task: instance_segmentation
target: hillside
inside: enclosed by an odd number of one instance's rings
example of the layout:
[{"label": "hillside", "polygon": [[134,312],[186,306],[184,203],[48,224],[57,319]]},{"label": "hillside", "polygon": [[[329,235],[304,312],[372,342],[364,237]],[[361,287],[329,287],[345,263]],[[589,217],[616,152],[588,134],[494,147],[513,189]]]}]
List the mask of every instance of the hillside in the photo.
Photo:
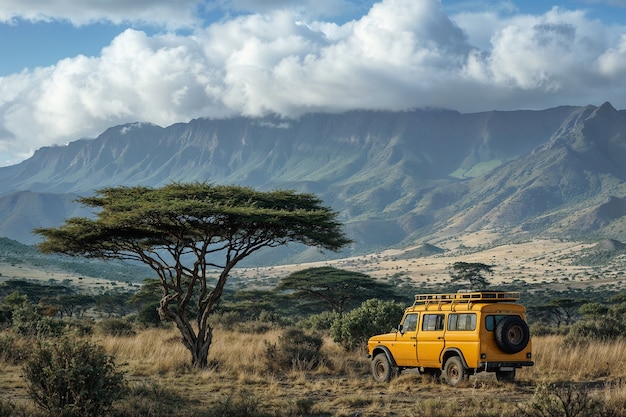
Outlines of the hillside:
[{"label": "hillside", "polygon": [[0,238],[0,279],[31,279],[64,281],[62,280],[81,281],[91,278],[98,278],[100,284],[110,281],[133,283],[140,283],[146,278],[152,276],[152,271],[142,265],[134,265],[127,263],[77,258],[55,255],[44,255],[32,247],[7,238]]},{"label": "hillside", "polygon": [[[137,184],[157,186],[174,181],[203,181],[246,185],[265,190],[283,188],[315,193],[339,213],[355,246],[342,257],[411,246],[484,230],[494,230],[512,240],[550,236],[571,239],[605,238],[622,239],[626,231],[626,121],[626,111],[617,111],[607,102],[601,106],[561,107],[539,111],[498,111],[470,114],[441,110],[416,110],[408,112],[357,111],[340,114],[311,114],[296,120],[235,118],[222,120],[200,119],[163,128],[146,123],[112,127],[94,140],[82,139],[61,147],[43,148],[18,165],[0,168],[0,234],[30,245],[38,238],[30,233],[34,227],[51,227],[69,216],[88,215],[72,202],[76,195],[87,195],[100,187]],[[302,262],[325,259],[317,251],[292,248],[256,258],[258,263]]]}]

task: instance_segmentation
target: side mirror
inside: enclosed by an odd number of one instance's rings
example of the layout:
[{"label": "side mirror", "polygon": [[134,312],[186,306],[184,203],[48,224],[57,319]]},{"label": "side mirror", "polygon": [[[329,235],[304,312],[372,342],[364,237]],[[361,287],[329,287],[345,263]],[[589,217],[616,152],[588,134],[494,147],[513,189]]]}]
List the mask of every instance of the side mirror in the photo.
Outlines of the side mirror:
[{"label": "side mirror", "polygon": [[401,333],[403,333],[403,325],[401,324],[399,324],[397,328],[397,331]]}]

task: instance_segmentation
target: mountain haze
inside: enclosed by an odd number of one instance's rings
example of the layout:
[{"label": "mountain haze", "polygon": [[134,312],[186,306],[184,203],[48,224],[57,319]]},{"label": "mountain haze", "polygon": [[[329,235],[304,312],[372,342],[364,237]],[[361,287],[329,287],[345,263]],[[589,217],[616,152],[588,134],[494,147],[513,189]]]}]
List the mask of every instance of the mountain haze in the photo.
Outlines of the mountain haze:
[{"label": "mountain haze", "polygon": [[[40,148],[31,158],[16,165],[0,168],[0,235],[26,243],[36,242],[30,231],[35,227],[55,225],[81,211],[70,200],[106,186],[129,185],[159,186],[174,181],[208,181],[213,183],[246,185],[265,190],[283,188],[315,193],[338,212],[355,244],[351,252],[357,254],[397,246],[408,246],[483,229],[495,229],[515,238],[542,235],[569,237],[603,237],[623,240],[626,229],[626,113],[606,103],[601,106],[566,106],[539,111],[500,111],[466,114],[445,110],[418,110],[403,112],[357,111],[339,114],[309,114],[296,120],[272,118],[199,119],[166,127],[139,123],[112,127],[95,139],[81,139],[66,146]],[[291,260],[310,260],[314,251],[310,250]]]}]

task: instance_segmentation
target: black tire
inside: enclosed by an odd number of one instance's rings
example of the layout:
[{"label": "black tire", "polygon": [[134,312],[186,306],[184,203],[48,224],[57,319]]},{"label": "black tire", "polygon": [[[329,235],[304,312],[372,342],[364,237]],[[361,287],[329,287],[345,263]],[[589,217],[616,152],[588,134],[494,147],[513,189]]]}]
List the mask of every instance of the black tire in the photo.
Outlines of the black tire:
[{"label": "black tire", "polygon": [[514,382],[515,380],[516,371],[514,370],[510,370],[512,371],[496,371],[496,379],[501,382]]},{"label": "black tire", "polygon": [[530,334],[528,326],[519,316],[512,316],[500,320],[495,329],[495,333],[496,341],[501,350],[506,353],[512,354],[520,352],[528,345],[530,338]]},{"label": "black tire", "polygon": [[449,386],[456,387],[465,381],[469,378],[468,370],[463,366],[461,359],[457,356],[451,356],[446,362],[444,368],[443,377],[445,381]]},{"label": "black tire", "polygon": [[371,369],[374,380],[381,383],[385,382],[389,382],[392,378],[396,376],[397,372],[394,366],[390,362],[385,353],[378,353],[374,358],[371,364]]}]

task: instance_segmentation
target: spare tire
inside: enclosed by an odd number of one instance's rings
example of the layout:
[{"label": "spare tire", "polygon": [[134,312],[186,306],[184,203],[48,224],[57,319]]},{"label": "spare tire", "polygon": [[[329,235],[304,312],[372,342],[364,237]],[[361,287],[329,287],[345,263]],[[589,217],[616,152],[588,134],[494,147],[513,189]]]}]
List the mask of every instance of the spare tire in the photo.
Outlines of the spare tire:
[{"label": "spare tire", "polygon": [[528,326],[524,320],[518,316],[511,316],[500,320],[495,329],[495,335],[497,343],[501,350],[506,353],[512,354],[520,352],[529,344],[530,334]]}]

